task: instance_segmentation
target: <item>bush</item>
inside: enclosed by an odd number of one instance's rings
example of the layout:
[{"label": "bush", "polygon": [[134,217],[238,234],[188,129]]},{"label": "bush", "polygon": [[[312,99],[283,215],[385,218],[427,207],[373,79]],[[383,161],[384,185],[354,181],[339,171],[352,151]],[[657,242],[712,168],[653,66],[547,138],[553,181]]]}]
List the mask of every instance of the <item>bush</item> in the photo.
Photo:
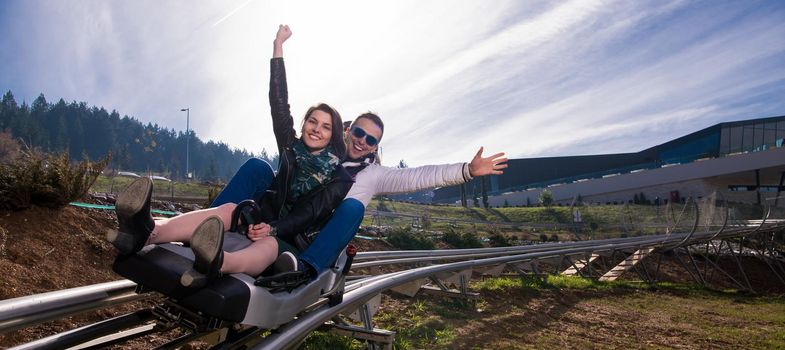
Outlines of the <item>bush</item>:
[{"label": "bush", "polygon": [[0,164],[3,164],[15,161],[19,158],[21,150],[21,146],[13,137],[9,130],[5,130],[7,131],[0,132]]},{"label": "bush", "polygon": [[554,200],[552,192],[546,189],[540,193],[540,194],[539,198],[540,202],[543,206],[548,207],[552,206],[554,204]]},{"label": "bush", "polygon": [[32,205],[54,208],[62,207],[86,194],[98,176],[111,159],[111,154],[98,162],[91,162],[87,158],[81,163],[72,165],[67,152],[59,155],[46,154],[38,151],[24,150],[16,160],[0,165],[0,209],[21,210],[28,208]]},{"label": "bush", "polygon": [[207,200],[204,204],[203,207],[208,208],[215,199],[220,194],[223,189],[225,185],[219,181],[216,183],[208,183],[207,186],[208,187],[207,192]]},{"label": "bush", "polygon": [[478,248],[482,247],[482,242],[474,235],[468,232],[461,234],[450,228],[443,236],[443,241],[454,248],[462,249],[473,248]]},{"label": "bush", "polygon": [[434,242],[430,239],[422,235],[414,233],[410,227],[406,227],[404,228],[395,228],[390,231],[387,236],[386,239],[388,243],[397,248],[405,250],[430,250],[435,248]]},{"label": "bush", "polygon": [[488,236],[490,245],[494,247],[503,247],[512,246],[512,244],[508,238],[499,232],[492,232],[490,236],[489,237]]},{"label": "bush", "polygon": [[421,218],[422,227],[427,230],[431,229],[432,225],[432,223],[430,215],[427,213],[425,213]]}]

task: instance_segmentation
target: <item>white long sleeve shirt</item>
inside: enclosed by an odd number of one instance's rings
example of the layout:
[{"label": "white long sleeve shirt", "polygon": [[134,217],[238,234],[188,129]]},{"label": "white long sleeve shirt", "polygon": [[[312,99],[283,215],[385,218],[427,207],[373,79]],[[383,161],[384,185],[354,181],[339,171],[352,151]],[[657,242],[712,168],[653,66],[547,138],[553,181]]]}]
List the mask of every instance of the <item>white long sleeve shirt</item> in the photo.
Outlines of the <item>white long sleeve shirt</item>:
[{"label": "white long sleeve shirt", "polygon": [[366,207],[375,194],[389,194],[413,192],[435,187],[455,185],[464,183],[472,179],[469,172],[467,163],[456,163],[458,164],[429,165],[412,168],[394,168],[371,164],[356,174],[355,182],[345,198],[353,198],[362,202]]}]

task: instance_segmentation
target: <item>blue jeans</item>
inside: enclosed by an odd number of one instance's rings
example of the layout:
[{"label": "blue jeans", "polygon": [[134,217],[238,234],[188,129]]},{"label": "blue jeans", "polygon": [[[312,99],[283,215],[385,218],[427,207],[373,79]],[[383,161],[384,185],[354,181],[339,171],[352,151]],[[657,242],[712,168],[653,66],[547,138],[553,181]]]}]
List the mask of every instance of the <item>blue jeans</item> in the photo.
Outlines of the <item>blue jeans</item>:
[{"label": "blue jeans", "polygon": [[[307,249],[301,254],[300,259],[315,269],[318,274],[331,266],[342,251],[354,237],[363,218],[365,208],[359,200],[349,198],[343,201],[335,211],[332,217]],[[260,159],[252,158],[242,165],[219,195],[212,201],[211,208],[227,203],[238,203],[244,200],[257,198],[266,192],[274,177],[273,170],[268,163]]]},{"label": "blue jeans", "polygon": [[275,175],[272,168],[266,161],[256,158],[251,158],[241,166],[226,186],[211,204],[211,207],[216,207],[223,204],[230,203],[239,203],[244,200],[259,198],[265,193],[271,184]]},{"label": "blue jeans", "polygon": [[300,260],[311,266],[318,274],[331,266],[335,261],[342,251],[355,236],[360,224],[363,220],[365,208],[361,202],[352,198],[347,198],[335,210],[332,217],[317,235],[315,239],[303,253],[299,256]]}]

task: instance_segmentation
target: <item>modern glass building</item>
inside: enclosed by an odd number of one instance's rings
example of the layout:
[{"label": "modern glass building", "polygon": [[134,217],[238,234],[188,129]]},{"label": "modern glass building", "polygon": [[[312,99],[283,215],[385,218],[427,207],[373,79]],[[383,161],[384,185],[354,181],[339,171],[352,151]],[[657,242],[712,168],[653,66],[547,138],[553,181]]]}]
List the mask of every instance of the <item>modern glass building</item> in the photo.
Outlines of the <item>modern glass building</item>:
[{"label": "modern glass building", "polygon": [[509,161],[509,166],[503,175],[489,177],[484,185],[480,183],[481,179],[475,179],[463,186],[454,186],[434,190],[433,202],[453,203],[461,199],[462,191],[469,197],[480,192],[483,185],[489,195],[576,182],[680,164],[690,163],[697,160],[723,157],[740,153],[753,152],[782,147],[785,139],[785,116],[773,117],[722,123],[703,129],[673,140],[635,153],[513,159]]}]

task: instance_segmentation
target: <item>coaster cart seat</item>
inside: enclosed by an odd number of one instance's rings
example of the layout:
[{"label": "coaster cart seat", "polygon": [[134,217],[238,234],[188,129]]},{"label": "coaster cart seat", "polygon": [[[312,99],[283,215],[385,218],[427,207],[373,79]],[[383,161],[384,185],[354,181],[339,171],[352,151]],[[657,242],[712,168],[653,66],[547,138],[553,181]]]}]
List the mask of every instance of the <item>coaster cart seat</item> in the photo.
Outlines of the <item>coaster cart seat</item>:
[{"label": "coaster cart seat", "polygon": [[[223,275],[203,288],[188,288],[180,284],[180,276],[193,266],[194,256],[190,248],[177,243],[169,243],[157,245],[148,245],[135,255],[117,257],[113,265],[113,270],[120,275],[138,284],[137,292],[155,291],[166,296],[166,307],[158,306],[159,311],[169,315],[176,314],[178,319],[183,318],[190,322],[190,328],[200,328],[194,319],[211,328],[223,327],[227,324],[238,324],[266,329],[274,329],[292,320],[296,315],[321,297],[328,297],[331,305],[341,302],[344,285],[344,267],[349,260],[344,250],[333,266],[320,274],[315,280],[291,290],[273,293],[266,288],[255,285],[256,278],[242,273]],[[224,241],[224,250],[231,252],[247,247],[252,242],[242,235],[234,232],[227,232]]]}]

